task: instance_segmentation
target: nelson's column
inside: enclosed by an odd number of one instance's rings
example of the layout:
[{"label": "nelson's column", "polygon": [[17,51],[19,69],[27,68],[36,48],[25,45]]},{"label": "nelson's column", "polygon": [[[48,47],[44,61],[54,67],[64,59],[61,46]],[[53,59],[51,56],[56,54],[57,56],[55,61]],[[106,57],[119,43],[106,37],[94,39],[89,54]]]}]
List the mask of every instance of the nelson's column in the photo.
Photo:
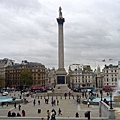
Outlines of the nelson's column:
[{"label": "nelson's column", "polygon": [[58,28],[58,70],[56,72],[56,84],[57,82],[55,89],[55,93],[62,93],[69,92],[68,85],[67,87],[66,81],[66,77],[67,73],[64,67],[64,41],[63,28],[63,24],[65,21],[65,20],[62,15],[62,10],[61,12],[62,8],[60,6],[59,8],[59,17],[57,18]]}]

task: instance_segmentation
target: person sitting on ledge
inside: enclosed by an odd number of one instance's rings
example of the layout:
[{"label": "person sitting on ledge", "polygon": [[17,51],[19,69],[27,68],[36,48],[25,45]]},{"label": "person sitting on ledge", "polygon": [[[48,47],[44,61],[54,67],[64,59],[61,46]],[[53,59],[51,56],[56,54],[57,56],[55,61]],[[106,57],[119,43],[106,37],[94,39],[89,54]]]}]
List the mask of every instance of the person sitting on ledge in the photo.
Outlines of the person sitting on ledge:
[{"label": "person sitting on ledge", "polygon": [[105,98],[104,101],[102,102],[105,102],[108,106],[109,104],[109,103]]},{"label": "person sitting on ledge", "polygon": [[17,117],[21,117],[21,114],[19,113],[17,113]]},{"label": "person sitting on ledge", "polygon": [[8,117],[11,117],[11,111],[8,112]]},{"label": "person sitting on ledge", "polygon": [[77,113],[76,111],[75,117],[79,117],[78,111]]}]

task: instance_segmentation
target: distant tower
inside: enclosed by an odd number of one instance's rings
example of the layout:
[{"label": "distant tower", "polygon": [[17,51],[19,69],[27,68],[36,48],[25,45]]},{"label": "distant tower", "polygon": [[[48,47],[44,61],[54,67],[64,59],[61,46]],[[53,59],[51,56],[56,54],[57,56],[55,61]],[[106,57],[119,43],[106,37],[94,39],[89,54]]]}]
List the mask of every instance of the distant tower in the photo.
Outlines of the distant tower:
[{"label": "distant tower", "polygon": [[65,84],[66,82],[66,74],[67,74],[64,67],[64,41],[63,28],[63,24],[65,21],[65,20],[62,15],[62,10],[61,12],[62,8],[60,6],[59,9],[59,17],[57,18],[58,28],[58,69],[56,73],[57,77],[57,84]]},{"label": "distant tower", "polygon": [[99,64],[97,68],[97,73],[100,73],[101,71]]}]

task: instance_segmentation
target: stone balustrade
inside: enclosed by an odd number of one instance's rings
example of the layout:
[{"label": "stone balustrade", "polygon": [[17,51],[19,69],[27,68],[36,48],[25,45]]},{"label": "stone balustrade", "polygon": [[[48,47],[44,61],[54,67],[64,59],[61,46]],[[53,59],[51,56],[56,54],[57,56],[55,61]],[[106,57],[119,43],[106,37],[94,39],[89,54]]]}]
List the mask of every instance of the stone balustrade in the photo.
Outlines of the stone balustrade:
[{"label": "stone balustrade", "polygon": [[110,108],[105,102],[101,101],[99,103],[99,116],[102,117],[108,117],[110,119],[115,119],[115,110],[114,109],[110,109]]}]

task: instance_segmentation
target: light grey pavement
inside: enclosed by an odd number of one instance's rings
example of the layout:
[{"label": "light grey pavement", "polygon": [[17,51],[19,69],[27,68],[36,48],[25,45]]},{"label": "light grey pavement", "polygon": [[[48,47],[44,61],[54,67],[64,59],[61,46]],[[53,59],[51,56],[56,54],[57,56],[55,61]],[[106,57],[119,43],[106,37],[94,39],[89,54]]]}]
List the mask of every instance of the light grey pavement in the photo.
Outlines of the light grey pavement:
[{"label": "light grey pavement", "polygon": [[[91,117],[99,117],[99,106],[97,105],[90,105],[89,109],[88,106],[84,104],[80,103],[82,104],[77,104],[76,101],[76,96],[73,100],[73,97],[70,98],[70,100],[68,96],[66,99],[63,97],[62,96],[62,100],[60,96],[57,97],[57,98],[59,101],[59,105],[52,106],[51,103],[51,99],[52,97],[49,97],[49,103],[47,104],[45,104],[45,101],[43,96],[41,100],[41,97],[39,97],[40,103],[40,105],[38,105],[38,97],[31,98],[31,96],[30,96],[25,98],[29,101],[30,101],[29,103],[25,104],[22,103],[21,106],[22,106],[20,111],[19,112],[18,105],[20,104],[17,104],[17,109],[16,107],[15,109],[13,104],[9,104],[8,107],[6,105],[2,107],[1,105],[0,108],[0,116],[7,116],[8,111],[15,112],[17,113],[18,111],[21,115],[21,111],[23,108],[26,112],[26,117],[46,117],[47,114],[46,111],[49,110],[51,111],[53,108],[55,109],[57,113],[56,117],[67,117],[67,118],[71,117],[75,117],[75,113],[78,112],[81,118],[84,118],[84,113],[87,111],[91,111]],[[120,108],[118,107],[116,107],[116,116],[119,117],[120,117]],[[14,96],[14,94],[15,94],[15,97],[19,96],[18,93],[19,92],[14,92],[16,93],[10,93],[9,95]],[[58,116],[58,110],[60,107],[62,111],[62,115]],[[33,100],[36,99],[36,103],[35,107],[33,104]],[[41,113],[38,113],[38,109],[41,109]],[[54,97],[52,98],[56,99],[56,97]],[[48,98],[47,96],[46,98]]]}]

